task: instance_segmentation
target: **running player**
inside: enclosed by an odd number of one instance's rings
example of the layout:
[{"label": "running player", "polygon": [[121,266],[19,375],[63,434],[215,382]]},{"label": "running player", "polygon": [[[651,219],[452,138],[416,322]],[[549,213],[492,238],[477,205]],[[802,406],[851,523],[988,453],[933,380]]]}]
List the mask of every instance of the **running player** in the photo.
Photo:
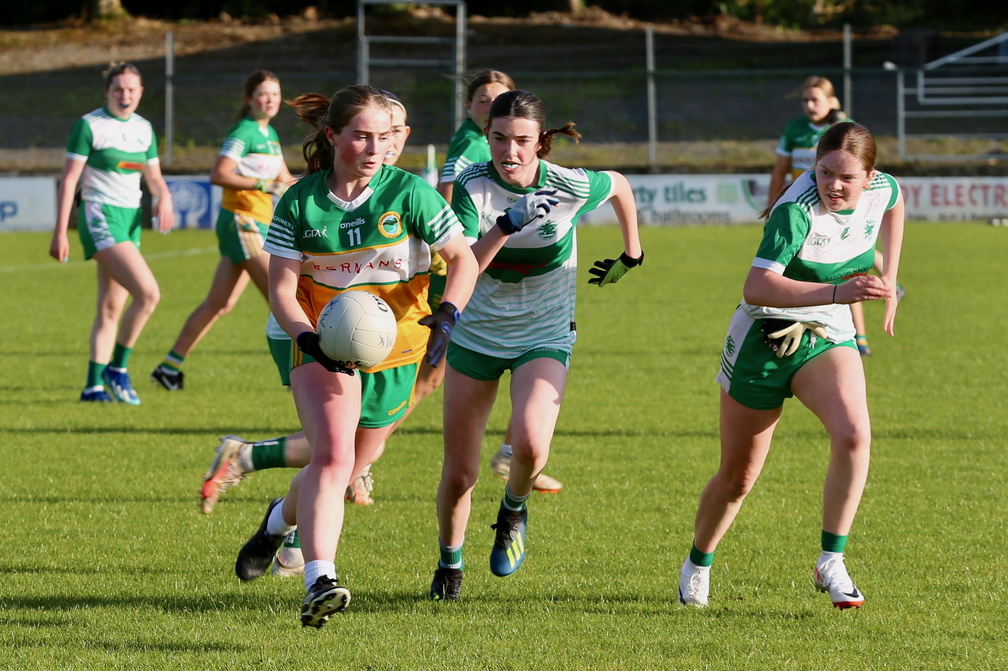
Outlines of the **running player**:
[{"label": "running player", "polygon": [[[864,488],[869,466],[871,431],[863,366],[854,343],[854,330],[847,305],[857,301],[885,299],[884,329],[892,336],[897,303],[896,288],[904,222],[904,202],[897,182],[888,174],[875,170],[876,143],[866,128],[851,122],[833,125],[820,137],[814,171],[804,172],[767,210],[763,238],[743,286],[743,299],[730,322],[717,378],[722,388],[720,399],[721,455],[719,469],[700,494],[692,549],[682,565],[678,589],[681,603],[699,607],[708,605],[711,567],[715,551],[763,468],[786,398],[795,396],[819,418],[830,437],[831,455],[824,488],[820,555],[812,572],[815,588],[828,594],[836,608],[860,607],[864,599],[848,574],[843,555]],[[865,275],[874,260],[876,240],[881,236],[884,264],[882,277]]]},{"label": "running player", "polygon": [[[49,254],[63,264],[69,260],[68,225],[78,182],[82,186],[77,225],[85,259],[97,260],[98,306],[90,337],[90,353],[86,383],[79,400],[87,402],[119,401],[134,405],[141,404],[127,371],[129,356],[144,327],[160,300],[160,291],[156,280],[139,250],[142,218],[140,181],[141,173],[154,199],[153,225],[163,233],[169,232],[175,220],[171,195],[160,169],[155,134],[150,123],[135,112],[143,94],[141,73],[135,65],[119,62],[105,73],[106,104],[76,120],[70,134],[66,160],[58,192],[57,216]],[[132,299],[128,308],[124,309],[128,296]]]},{"label": "running player", "polygon": [[556,134],[579,139],[572,122],[559,129],[545,130],[545,111],[540,99],[525,90],[504,92],[493,101],[487,121],[491,162],[472,164],[457,179],[452,201],[482,270],[469,305],[457,326],[448,351],[444,398],[445,457],[438,494],[439,558],[429,593],[432,599],[458,600],[461,590],[464,540],[479,466],[481,445],[503,373],[510,370],[511,432],[514,450],[496,524],[496,535],[490,555],[491,573],[507,577],[520,567],[526,555],[527,501],[536,479],[545,467],[564,392],[575,337],[574,318],[576,267],[575,225],[578,217],[611,199],[623,236],[623,250],[618,258],[596,262],[590,282],[601,287],[615,282],[644,260],[638,233],[636,203],[629,183],[621,173],[565,168],[546,161]]},{"label": "running player", "polygon": [[[283,196],[276,209],[264,248],[270,253],[270,303],[278,322],[296,343],[290,379],[294,401],[312,451],[311,462],[294,477],[286,498],[271,501],[260,527],[239,552],[234,570],[241,580],[254,580],[269,568],[286,535],[298,525],[304,557],[306,594],[301,609],[302,626],[319,627],[349,603],[351,593],[339,584],[334,562],[344,517],[344,491],[352,479],[368,463],[410,403],[419,362],[424,356],[434,365],[444,355],[454,325],[471,292],[478,268],[455,215],[441,196],[420,177],[383,163],[391,131],[392,102],[381,92],[366,86],[352,86],[339,90],[330,100],[312,93],[297,97],[291,105],[317,132],[304,144],[308,173]],[[363,371],[346,370],[322,353],[314,326],[319,312],[335,294],[351,289],[371,291],[381,296],[396,311],[400,334],[392,355],[380,365]],[[443,301],[437,313],[430,315],[425,301],[431,250],[438,251],[450,266]]]},{"label": "running player", "polygon": [[[444,166],[437,189],[450,204],[453,200],[452,196],[456,177],[470,164],[492,160],[486,134],[487,120],[491,104],[502,93],[516,88],[512,78],[504,72],[489,69],[478,72],[469,79],[466,92],[466,105],[469,116],[464,120],[450,142]],[[512,450],[509,424],[502,444],[490,461],[491,472],[505,480],[509,478]],[[534,482],[534,490],[546,493],[554,493],[562,489],[563,483],[541,472]],[[422,371],[421,379],[432,391],[442,383],[444,376],[444,363],[437,370]],[[436,291],[439,280],[432,273],[432,292]]]},{"label": "running player", "polygon": [[285,163],[279,138],[270,121],[278,114],[282,101],[279,78],[268,70],[256,70],[245,79],[243,86],[244,104],[238,114],[238,121],[228,132],[210,176],[210,182],[223,188],[222,206],[215,226],[221,256],[206,298],[188,317],[165,360],[152,371],[151,379],[168,391],[183,389],[184,380],[182,368],[185,359],[220,317],[231,311],[250,279],[263,295],[268,298],[268,255],[261,249],[273,210],[273,196],[280,196],[294,179]]}]

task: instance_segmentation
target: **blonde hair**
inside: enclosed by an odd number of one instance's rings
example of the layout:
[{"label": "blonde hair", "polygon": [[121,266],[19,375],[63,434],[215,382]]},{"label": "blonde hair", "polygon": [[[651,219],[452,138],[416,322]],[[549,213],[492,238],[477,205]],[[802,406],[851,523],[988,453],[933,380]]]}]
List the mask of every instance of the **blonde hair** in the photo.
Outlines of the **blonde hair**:
[{"label": "blonde hair", "polygon": [[842,107],[840,101],[836,95],[834,86],[828,78],[821,76],[811,76],[806,78],[800,87],[790,94],[790,97],[802,97],[804,91],[810,88],[817,88],[822,91],[831,104],[831,108],[839,111]]}]

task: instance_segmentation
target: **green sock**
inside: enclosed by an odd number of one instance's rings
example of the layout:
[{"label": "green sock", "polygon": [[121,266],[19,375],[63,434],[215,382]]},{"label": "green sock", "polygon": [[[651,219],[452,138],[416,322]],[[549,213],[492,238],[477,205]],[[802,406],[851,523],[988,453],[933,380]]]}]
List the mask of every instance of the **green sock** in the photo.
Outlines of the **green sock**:
[{"label": "green sock", "polygon": [[446,568],[451,568],[462,569],[464,565],[462,554],[462,544],[455,546],[445,546],[439,543],[440,556],[439,563],[439,567]]},{"label": "green sock", "polygon": [[132,351],[132,347],[126,347],[118,343],[116,343],[109,365],[115,368],[127,369],[128,360]]},{"label": "green sock", "polygon": [[821,547],[823,552],[830,552],[843,553],[845,548],[848,537],[847,535],[837,535],[823,530],[821,534]]},{"label": "green sock", "polygon": [[286,467],[286,436],[274,439],[253,443],[251,450],[251,458],[253,467],[255,471],[274,468],[282,468]]},{"label": "green sock", "polygon": [[300,548],[300,540],[299,535],[296,528],[293,533],[289,534],[285,538],[283,545],[283,547],[292,548]]},{"label": "green sock", "polygon": [[707,567],[712,566],[714,556],[714,552],[706,553],[699,551],[694,544],[691,549],[689,557],[690,561],[696,566]]},{"label": "green sock", "polygon": [[529,494],[522,496],[518,496],[512,493],[508,485],[505,486],[505,493],[502,502],[501,507],[511,511],[520,511],[524,509],[526,500],[529,498]]},{"label": "green sock", "polygon": [[172,349],[166,356],[161,366],[172,371],[180,371],[184,362],[185,356],[179,354]]},{"label": "green sock", "polygon": [[89,361],[88,364],[86,382],[86,388],[90,388],[98,386],[103,386],[102,378],[102,374],[107,366],[107,364],[103,364],[92,361]]}]

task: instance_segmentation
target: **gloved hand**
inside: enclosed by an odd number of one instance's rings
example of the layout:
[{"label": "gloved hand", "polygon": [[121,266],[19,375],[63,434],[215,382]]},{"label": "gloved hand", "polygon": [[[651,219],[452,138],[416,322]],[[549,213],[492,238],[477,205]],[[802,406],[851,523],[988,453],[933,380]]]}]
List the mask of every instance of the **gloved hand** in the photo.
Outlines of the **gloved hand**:
[{"label": "gloved hand", "polygon": [[775,352],[777,358],[782,358],[790,355],[797,351],[804,333],[810,331],[820,338],[826,338],[826,332],[823,324],[816,322],[791,322],[783,328],[766,334],[767,343]]},{"label": "gloved hand", "polygon": [[554,197],[558,191],[541,189],[524,195],[509,209],[497,219],[497,224],[506,235],[514,234],[536,219],[543,217],[551,211],[551,207],[558,205],[560,201]]},{"label": "gloved hand", "polygon": [[287,184],[275,180],[267,179],[257,179],[255,182],[255,189],[277,196],[282,196],[288,188]]},{"label": "gloved hand", "polygon": [[589,284],[595,284],[601,287],[611,283],[615,283],[625,275],[629,270],[642,264],[644,256],[643,251],[638,259],[630,258],[625,252],[620,255],[619,259],[608,259],[596,261],[593,268],[589,268],[589,273],[594,276],[589,279]]},{"label": "gloved hand", "polygon": [[419,320],[419,324],[432,328],[428,343],[426,357],[427,363],[433,367],[438,366],[445,354],[455,325],[460,314],[453,304],[443,301],[436,312]]},{"label": "gloved hand", "polygon": [[346,367],[340,362],[332,359],[322,352],[317,333],[312,331],[305,331],[297,336],[296,342],[300,350],[304,353],[310,356],[327,370],[334,373],[343,373],[353,377],[354,370]]}]

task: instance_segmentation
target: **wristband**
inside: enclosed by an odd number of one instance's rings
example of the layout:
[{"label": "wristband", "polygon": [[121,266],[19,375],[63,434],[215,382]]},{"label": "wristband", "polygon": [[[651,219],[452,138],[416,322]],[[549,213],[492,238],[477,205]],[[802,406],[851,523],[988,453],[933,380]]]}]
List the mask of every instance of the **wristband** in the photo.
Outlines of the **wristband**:
[{"label": "wristband", "polygon": [[834,285],[833,288],[833,294],[832,301],[835,305],[836,301],[836,294],[837,286],[839,285]]}]

